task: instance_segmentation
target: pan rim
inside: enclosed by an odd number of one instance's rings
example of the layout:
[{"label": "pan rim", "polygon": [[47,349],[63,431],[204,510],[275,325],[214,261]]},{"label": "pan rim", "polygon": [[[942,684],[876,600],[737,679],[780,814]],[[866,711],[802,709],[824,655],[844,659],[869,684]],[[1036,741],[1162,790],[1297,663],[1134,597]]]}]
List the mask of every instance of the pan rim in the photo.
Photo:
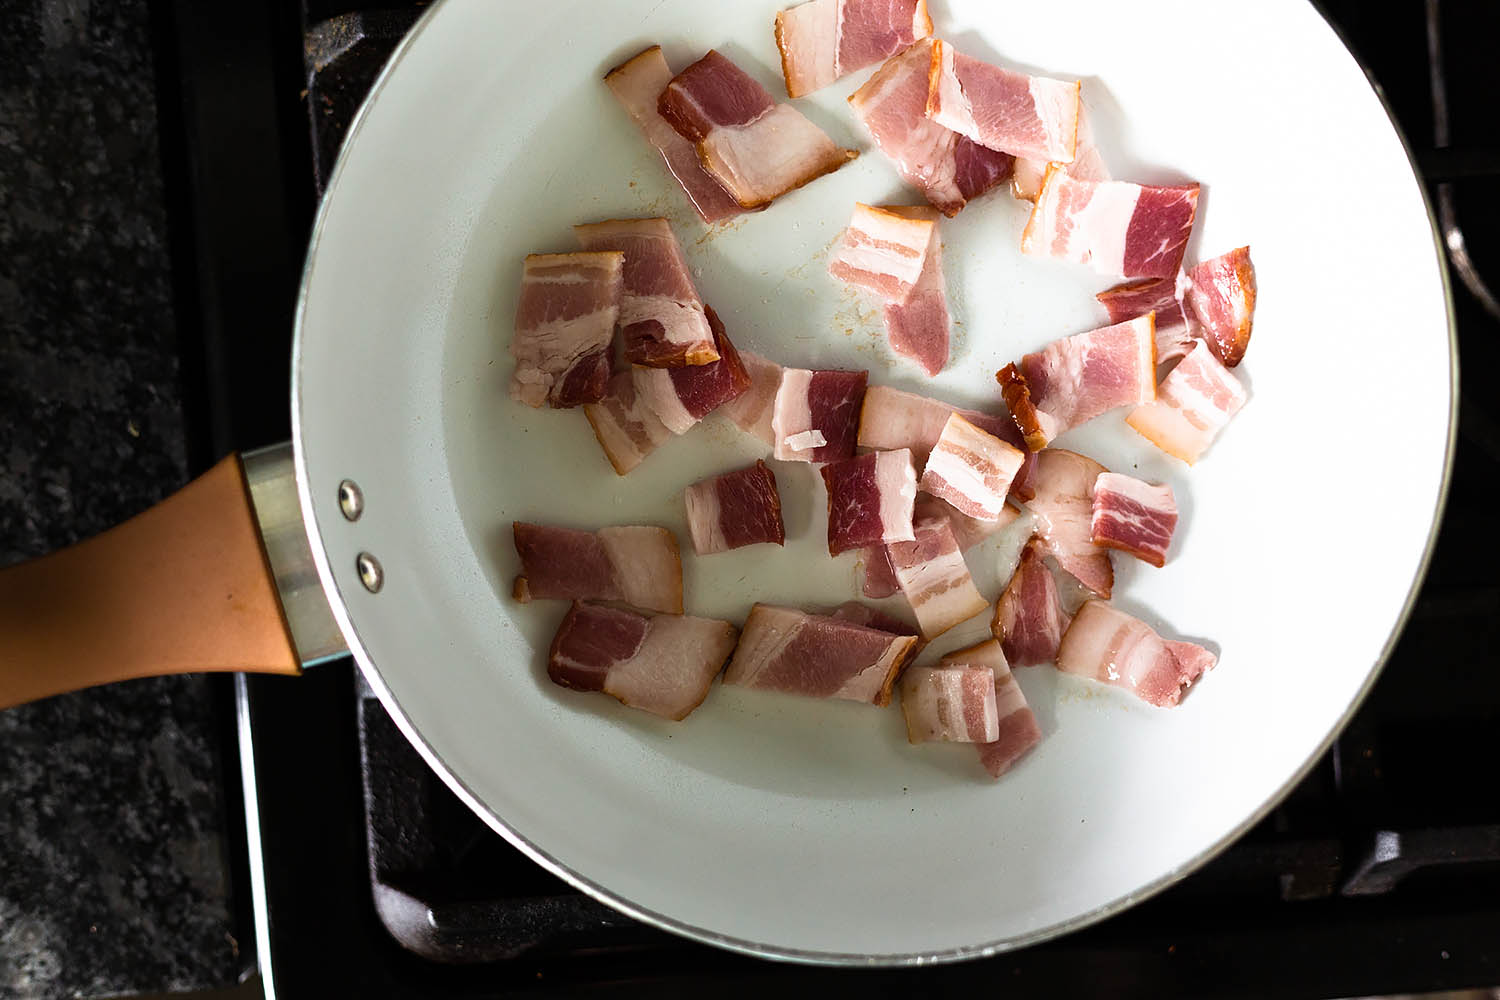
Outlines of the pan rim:
[{"label": "pan rim", "polygon": [[1384,93],[1336,27],[1314,3],[1309,5],[1365,76],[1403,150],[1426,213],[1442,285],[1449,353],[1448,416],[1441,477],[1421,558],[1402,606],[1374,663],[1352,700],[1313,751],[1255,811],[1195,856],[1143,886],[1087,912],[1014,937],[944,950],[889,953],[851,953],[790,948],[727,935],[654,911],[608,889],[562,863],[514,829],[470,789],[417,730],[382,677],[351,616],[322,539],[303,443],[302,349],[313,268],[330,207],[357,136],[394,72],[448,1],[436,0],[421,16],[392,53],[351,122],[317,211],[299,284],[294,320],[291,375],[293,457],[298,496],[316,570],[334,617],[363,676],[403,734],[449,789],[492,829],[529,858],[590,897],[650,926],[699,942],[759,958],[826,967],[920,967],[983,958],[1028,947],[1097,924],[1164,891],[1216,858],[1268,815],[1307,776],[1362,705],[1384,669],[1410,617],[1430,566],[1449,496],[1454,465],[1459,401],[1459,358],[1452,286],[1438,221],[1412,149]]}]

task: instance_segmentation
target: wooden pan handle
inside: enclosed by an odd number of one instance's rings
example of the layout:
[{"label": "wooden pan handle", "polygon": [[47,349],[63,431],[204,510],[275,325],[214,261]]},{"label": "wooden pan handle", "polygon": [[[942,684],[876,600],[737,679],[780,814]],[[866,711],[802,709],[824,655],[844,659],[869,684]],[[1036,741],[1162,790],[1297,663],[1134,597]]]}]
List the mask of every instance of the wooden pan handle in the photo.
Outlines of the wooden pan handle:
[{"label": "wooden pan handle", "polygon": [[163,674],[240,670],[286,674],[300,673],[300,661],[286,624],[258,528],[240,459],[232,455],[155,507],[94,538],[34,561],[0,570],[0,708],[103,683]]}]

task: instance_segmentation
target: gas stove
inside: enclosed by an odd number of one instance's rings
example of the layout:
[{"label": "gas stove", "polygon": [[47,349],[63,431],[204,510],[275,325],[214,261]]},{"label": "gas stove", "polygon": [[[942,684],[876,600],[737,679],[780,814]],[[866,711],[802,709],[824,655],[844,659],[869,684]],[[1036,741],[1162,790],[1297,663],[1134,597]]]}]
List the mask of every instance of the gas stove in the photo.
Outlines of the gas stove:
[{"label": "gas stove", "polygon": [[[694,944],[615,913],[535,865],[473,816],[415,754],[347,659],[298,679],[241,678],[237,682],[258,954],[269,995],[475,997],[591,990],[669,995],[819,988],[852,978],[878,994],[999,988],[1008,996],[1350,996],[1500,984],[1500,797],[1473,777],[1493,755],[1500,710],[1500,592],[1492,573],[1500,547],[1487,523],[1500,447],[1500,398],[1470,375],[1463,398],[1456,465],[1446,519],[1414,613],[1373,693],[1330,752],[1270,816],[1208,866],[1145,904],[1082,932],[1010,955],[936,969],[841,972],[766,963]],[[287,361],[296,278],[314,210],[349,124],[383,64],[425,5],[392,0],[379,10],[328,0],[249,5],[200,5],[181,0],[161,5],[163,111],[182,315],[198,317],[197,335],[185,337],[186,370],[200,376],[190,404],[202,417],[198,457],[255,447],[287,436]],[[1500,152],[1493,135],[1486,39],[1500,35],[1500,9],[1440,0],[1380,6],[1331,0],[1320,5],[1380,87],[1424,174],[1450,255],[1458,335],[1466,372],[1489,372],[1500,344],[1500,226],[1496,226]]]}]

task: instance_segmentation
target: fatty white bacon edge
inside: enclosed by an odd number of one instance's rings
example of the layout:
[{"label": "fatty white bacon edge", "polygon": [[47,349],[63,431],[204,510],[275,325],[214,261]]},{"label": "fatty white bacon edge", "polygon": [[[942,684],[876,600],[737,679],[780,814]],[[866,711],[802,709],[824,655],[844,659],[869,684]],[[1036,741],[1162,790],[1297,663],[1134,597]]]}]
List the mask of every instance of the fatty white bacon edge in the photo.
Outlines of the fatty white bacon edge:
[{"label": "fatty white bacon edge", "polygon": [[1240,382],[1217,358],[1206,342],[1198,341],[1187,355],[1158,385],[1156,400],[1134,409],[1125,420],[1130,426],[1162,450],[1190,464],[1195,463],[1210,446],[1229,421],[1247,402],[1248,396]]},{"label": "fatty white bacon edge", "polygon": [[913,541],[887,544],[887,550],[899,585],[916,617],[924,639],[931,640],[949,629],[985,610],[989,605],[975,586],[948,520],[935,519],[915,524]]},{"label": "fatty white bacon edge", "polygon": [[1042,734],[1035,716],[1013,676],[1000,642],[992,639],[973,646],[949,653],[940,659],[940,665],[963,664],[988,667],[992,673],[996,701],[997,735],[996,740],[976,746],[981,764],[992,777],[997,779],[1009,770],[1019,758],[1041,741]]},{"label": "fatty white bacon edge", "polygon": [[1158,707],[1170,707],[1178,704],[1184,690],[1215,664],[1216,658],[1211,652],[1195,644],[1178,641],[1166,641],[1145,623],[1099,600],[1090,600],[1081,607],[1064,636],[1058,653],[1057,666],[1060,671],[1090,678],[1128,690],[1143,700]]},{"label": "fatty white bacon edge", "polygon": [[975,426],[958,413],[953,413],[949,418],[925,466],[920,485],[921,490],[946,501],[962,514],[980,520],[998,522],[1007,508],[1006,499],[1011,483],[1026,458],[1020,450]]},{"label": "fatty white bacon edge", "polygon": [[998,739],[999,721],[996,708],[994,673],[985,667],[954,664],[934,667],[912,667],[903,672],[900,682],[902,710],[910,743],[937,742],[987,743]]}]

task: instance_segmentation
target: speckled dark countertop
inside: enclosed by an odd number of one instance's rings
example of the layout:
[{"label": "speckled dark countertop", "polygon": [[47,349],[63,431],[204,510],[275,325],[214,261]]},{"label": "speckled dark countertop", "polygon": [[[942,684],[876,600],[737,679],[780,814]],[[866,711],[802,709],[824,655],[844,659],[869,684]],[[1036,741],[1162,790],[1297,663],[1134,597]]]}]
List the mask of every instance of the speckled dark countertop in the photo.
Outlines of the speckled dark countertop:
[{"label": "speckled dark countertop", "polygon": [[[0,0],[0,566],[35,556],[102,530],[151,504],[186,479],[147,0]],[[224,800],[207,682],[202,677],[137,681],[0,712],[0,997],[89,996],[186,989],[231,982],[241,965],[230,916]]]}]

